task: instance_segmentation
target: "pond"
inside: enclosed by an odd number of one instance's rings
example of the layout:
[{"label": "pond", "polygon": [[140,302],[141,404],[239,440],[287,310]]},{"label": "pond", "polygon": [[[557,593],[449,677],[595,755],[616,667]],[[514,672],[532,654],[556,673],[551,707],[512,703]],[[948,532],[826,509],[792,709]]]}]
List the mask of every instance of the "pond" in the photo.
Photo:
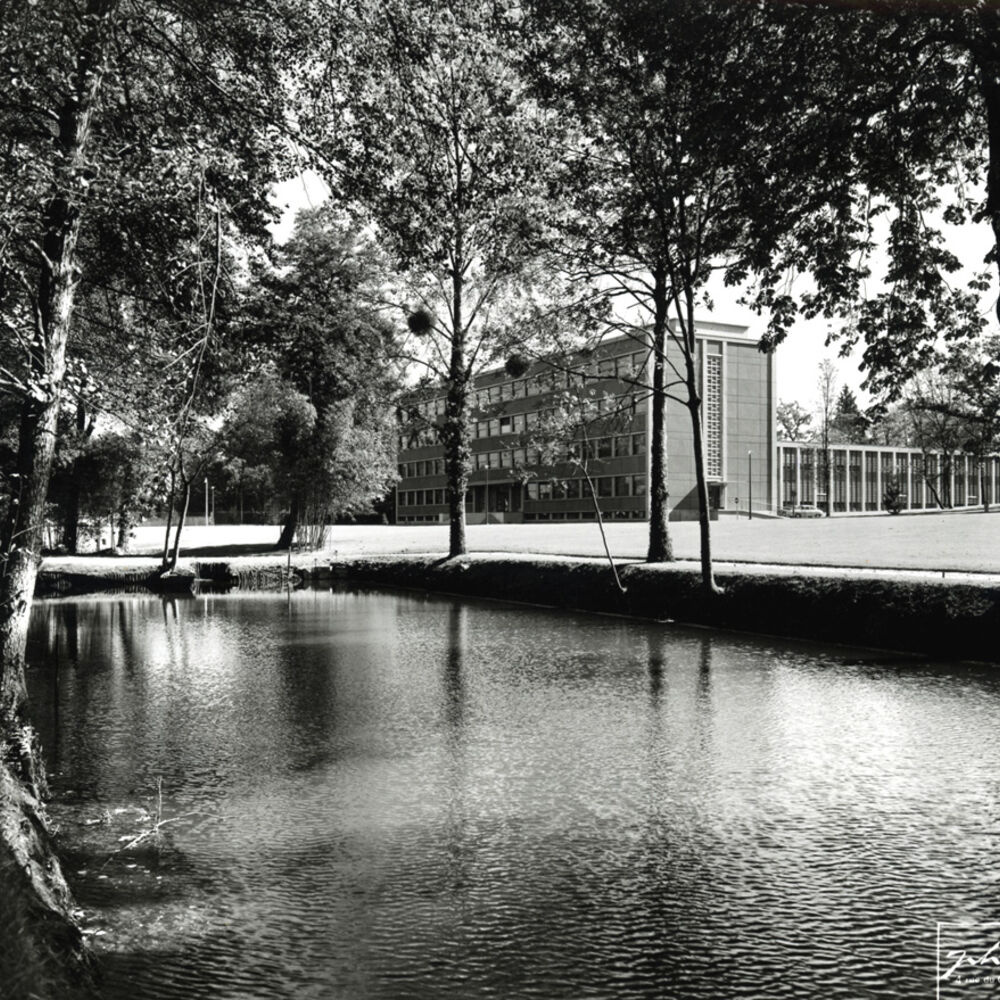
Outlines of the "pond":
[{"label": "pond", "polygon": [[176,600],[134,596],[40,603],[32,613],[30,698],[48,757],[65,866],[103,966],[106,996],[168,1000],[275,998],[541,998],[824,998],[974,996],[988,986],[934,979],[956,942],[987,948],[1000,914],[996,859],[1000,830],[1000,685],[992,669],[499,604],[346,589],[275,594],[231,594]]}]

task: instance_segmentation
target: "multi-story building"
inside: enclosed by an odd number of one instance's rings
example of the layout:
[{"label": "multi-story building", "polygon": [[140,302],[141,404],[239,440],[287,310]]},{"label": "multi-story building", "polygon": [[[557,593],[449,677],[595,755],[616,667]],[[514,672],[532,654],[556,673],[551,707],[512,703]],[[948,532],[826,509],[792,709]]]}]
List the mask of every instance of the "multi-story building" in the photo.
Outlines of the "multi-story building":
[{"label": "multi-story building", "polygon": [[[478,375],[473,388],[472,468],[467,503],[467,523],[584,520],[595,518],[590,479],[603,516],[612,519],[648,519],[649,510],[650,349],[639,340],[623,336],[605,341],[591,353],[537,361],[518,377],[501,368]],[[774,357],[760,352],[744,326],[699,322],[697,362],[701,380],[706,467],[712,512],[773,508],[777,497]],[[398,523],[446,522],[448,517],[443,449],[437,432],[445,413],[445,390],[439,386],[409,400],[401,424],[396,512]],[[667,406],[668,484],[672,519],[696,519],[698,510],[690,415],[679,399],[671,399]],[[557,400],[569,396],[587,417],[566,429],[563,449],[552,447],[551,413]],[[684,386],[671,390],[682,398]]]}]

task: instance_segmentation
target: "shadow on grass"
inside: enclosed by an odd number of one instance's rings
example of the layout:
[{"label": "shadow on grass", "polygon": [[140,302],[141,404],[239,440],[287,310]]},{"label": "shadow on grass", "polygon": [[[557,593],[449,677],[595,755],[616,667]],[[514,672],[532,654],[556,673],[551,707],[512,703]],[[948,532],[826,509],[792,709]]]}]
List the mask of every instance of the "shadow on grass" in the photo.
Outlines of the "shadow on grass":
[{"label": "shadow on grass", "polygon": [[180,554],[181,558],[200,557],[211,557],[215,558],[229,556],[287,554],[287,549],[277,550],[273,543],[253,543],[190,547],[181,547]]}]

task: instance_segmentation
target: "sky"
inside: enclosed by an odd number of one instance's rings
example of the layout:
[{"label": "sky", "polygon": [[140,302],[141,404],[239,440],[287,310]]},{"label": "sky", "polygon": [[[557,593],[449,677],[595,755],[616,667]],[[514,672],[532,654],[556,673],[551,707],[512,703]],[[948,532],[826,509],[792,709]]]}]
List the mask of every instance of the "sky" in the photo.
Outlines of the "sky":
[{"label": "sky", "polygon": [[[861,350],[856,349],[847,358],[840,357],[840,346],[836,341],[828,348],[825,343],[829,331],[839,332],[842,322],[820,319],[798,322],[775,353],[779,401],[796,401],[811,412],[819,407],[818,370],[822,360],[832,360],[838,372],[838,387],[846,385],[853,390],[861,406],[870,402],[861,387],[865,374],[860,370]],[[271,229],[280,244],[290,235],[297,210],[321,204],[329,195],[329,188],[314,172],[306,171],[303,175],[277,185],[271,198],[281,210],[281,220]],[[965,269],[953,278],[958,283],[983,267],[983,259],[992,245],[992,235],[988,224],[970,224],[963,227],[942,227],[946,234],[947,245],[963,263]],[[700,318],[748,326],[750,334],[763,333],[767,320],[738,305],[736,289],[712,288],[715,311],[701,314]],[[983,302],[983,312],[993,314],[997,295],[995,287]],[[883,269],[884,264],[877,256],[872,262],[875,275]]]}]

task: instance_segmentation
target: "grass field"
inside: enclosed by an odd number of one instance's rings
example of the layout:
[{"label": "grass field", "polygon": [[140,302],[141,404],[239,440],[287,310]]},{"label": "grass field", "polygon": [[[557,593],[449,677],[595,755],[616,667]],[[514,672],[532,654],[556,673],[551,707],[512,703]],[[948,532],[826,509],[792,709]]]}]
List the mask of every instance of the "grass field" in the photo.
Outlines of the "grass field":
[{"label": "grass field", "polygon": [[[713,523],[713,547],[716,560],[773,564],[1000,573],[1000,513],[964,512],[954,513],[799,520],[724,519]],[[545,524],[469,526],[468,541],[469,551],[597,556],[604,554],[595,523],[550,523]],[[327,550],[338,555],[413,553],[447,553],[447,526],[426,526],[338,526],[331,529]],[[277,538],[278,528],[270,526],[190,526],[184,533],[183,555],[205,557],[265,553]],[[647,527],[644,523],[612,523],[606,526],[611,550],[618,558],[643,558],[646,549]],[[698,559],[698,531],[696,523],[672,523],[670,527],[676,559]],[[153,556],[162,544],[163,528],[140,527],[132,551]]]}]

